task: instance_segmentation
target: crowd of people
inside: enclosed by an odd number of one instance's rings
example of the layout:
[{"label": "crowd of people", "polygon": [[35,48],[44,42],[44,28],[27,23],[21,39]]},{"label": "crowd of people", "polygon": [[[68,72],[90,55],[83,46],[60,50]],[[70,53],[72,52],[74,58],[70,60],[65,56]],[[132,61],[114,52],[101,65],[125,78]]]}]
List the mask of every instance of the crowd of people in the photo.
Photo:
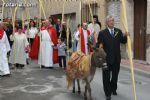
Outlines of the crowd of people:
[{"label": "crowd of people", "polygon": [[117,86],[118,76],[120,68],[120,43],[126,43],[127,41],[127,33],[125,34],[122,33],[121,30],[114,27],[114,19],[112,16],[108,16],[106,20],[107,28],[101,31],[101,25],[99,21],[97,16],[93,16],[94,22],[88,23],[90,22],[85,22],[81,25],[79,24],[75,32],[71,33],[70,29],[69,29],[64,21],[62,24],[60,19],[56,19],[56,24],[53,24],[52,19],[41,20],[38,22],[37,20],[31,19],[30,22],[25,22],[23,25],[22,21],[16,21],[15,24],[15,28],[12,27],[11,19],[7,19],[3,21],[5,22],[0,22],[0,75],[3,76],[9,76],[10,74],[9,65],[13,65],[17,68],[23,68],[23,67],[30,62],[28,62],[29,58],[32,59],[37,60],[39,65],[41,65],[41,68],[46,68],[53,69],[53,65],[57,63],[58,63],[60,67],[66,69],[66,62],[67,50],[71,49],[73,52],[77,51],[81,51],[86,55],[90,54],[91,50],[88,46],[89,40],[95,47],[99,47],[99,44],[102,44],[105,52],[107,53],[106,59],[107,67],[103,69],[103,79],[104,91],[106,96],[106,100],[111,100],[111,94],[116,95],[117,95]]},{"label": "crowd of people", "polygon": [[[72,34],[70,28],[68,28],[65,22],[61,23],[61,19],[57,19],[55,23],[57,24],[53,24],[53,20],[51,17],[48,19],[43,20],[33,19],[27,20],[23,22],[22,20],[16,20],[15,25],[15,27],[13,27],[11,19],[4,19],[4,21],[0,23],[1,33],[0,31],[1,39],[1,45],[3,43],[5,50],[7,46],[7,50],[0,52],[4,55],[0,58],[2,59],[0,64],[3,66],[7,67],[7,68],[9,72],[5,73],[5,68],[1,68],[1,72],[0,75],[3,76],[9,76],[10,74],[9,67],[22,68],[27,64],[29,64],[29,59],[37,60],[39,65],[43,68],[48,68],[52,69],[54,64],[58,63],[60,67],[64,68],[65,71],[66,67],[66,62],[67,50],[78,51],[82,50],[81,51],[87,55],[89,53],[89,49],[87,44],[88,42],[89,37],[94,37],[95,31],[97,36],[100,31],[100,27],[101,27],[98,23],[98,18],[97,16],[93,16],[94,20],[94,25],[90,23],[85,22],[81,25],[79,24],[76,31]],[[4,40],[9,42],[2,42],[3,38],[5,38],[6,39]],[[2,61],[9,65],[6,65],[8,66],[3,65]],[[3,61],[4,58],[7,61]],[[80,42],[80,38],[81,36],[81,40]]]}]

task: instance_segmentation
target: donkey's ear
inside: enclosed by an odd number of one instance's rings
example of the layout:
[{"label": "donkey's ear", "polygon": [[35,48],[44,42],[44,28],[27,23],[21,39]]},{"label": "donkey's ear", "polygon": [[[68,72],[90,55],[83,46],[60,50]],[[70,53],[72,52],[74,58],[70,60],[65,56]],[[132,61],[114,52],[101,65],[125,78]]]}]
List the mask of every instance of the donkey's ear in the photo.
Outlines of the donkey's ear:
[{"label": "donkey's ear", "polygon": [[101,48],[103,48],[103,44],[102,43],[98,46]]},{"label": "donkey's ear", "polygon": [[99,48],[93,47],[92,50],[96,52],[100,51],[99,50]]}]

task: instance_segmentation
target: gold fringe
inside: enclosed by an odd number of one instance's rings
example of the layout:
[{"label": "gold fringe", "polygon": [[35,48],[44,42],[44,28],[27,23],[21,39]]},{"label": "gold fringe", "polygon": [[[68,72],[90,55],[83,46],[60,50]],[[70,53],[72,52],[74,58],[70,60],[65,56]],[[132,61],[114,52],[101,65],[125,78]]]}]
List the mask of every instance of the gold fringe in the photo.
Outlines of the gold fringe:
[{"label": "gold fringe", "polygon": [[69,88],[71,86],[74,79],[82,79],[88,76],[90,72],[90,56],[87,56],[80,52],[75,52],[75,54],[74,52],[68,62],[67,71],[66,76],[67,74],[66,80],[67,78],[68,85],[67,87]]}]

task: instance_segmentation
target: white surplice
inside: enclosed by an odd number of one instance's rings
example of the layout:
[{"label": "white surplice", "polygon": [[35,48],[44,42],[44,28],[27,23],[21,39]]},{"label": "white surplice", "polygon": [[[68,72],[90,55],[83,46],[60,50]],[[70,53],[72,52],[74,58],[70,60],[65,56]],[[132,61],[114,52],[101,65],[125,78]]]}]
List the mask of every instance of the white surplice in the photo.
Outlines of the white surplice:
[{"label": "white surplice", "polygon": [[36,34],[38,33],[38,29],[35,27],[31,27],[27,33],[26,33],[28,38],[30,38],[34,39]]},{"label": "white surplice", "polygon": [[8,40],[8,39],[5,32],[4,33],[4,34],[2,38],[1,40],[0,38],[0,75],[3,75],[10,74],[9,66],[8,65],[7,52],[10,51],[10,46]]},{"label": "white surplice", "polygon": [[17,31],[12,38],[14,42],[13,43],[12,49],[10,55],[9,62],[12,64],[17,64],[15,63],[20,64],[21,64],[25,65],[26,63],[26,48],[29,44],[27,38],[27,37],[24,33],[20,33],[20,35]]},{"label": "white surplice", "polygon": [[89,32],[93,34],[95,31],[97,35],[97,37],[100,31],[100,27],[97,23],[93,25],[93,23],[91,23],[88,25],[88,29],[91,31]]},{"label": "white surplice", "polygon": [[39,53],[38,64],[42,65],[46,67],[52,67],[53,65],[53,46],[52,48],[53,44],[53,43],[49,34],[47,30],[42,30],[40,33],[41,37],[40,52]]},{"label": "white surplice", "polygon": [[[85,50],[85,54],[88,55],[88,44],[87,46],[88,40],[88,34],[87,30],[81,29],[83,30],[84,40]],[[80,37],[79,39],[80,32],[78,30],[77,33],[75,35],[75,39],[78,41],[77,46],[77,51],[80,51]]]}]

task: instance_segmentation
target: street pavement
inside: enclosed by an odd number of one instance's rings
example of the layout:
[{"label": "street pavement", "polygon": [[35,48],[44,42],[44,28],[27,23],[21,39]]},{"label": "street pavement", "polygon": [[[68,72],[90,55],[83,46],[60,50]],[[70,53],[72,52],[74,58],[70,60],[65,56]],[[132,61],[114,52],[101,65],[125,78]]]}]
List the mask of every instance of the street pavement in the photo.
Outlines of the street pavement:
[{"label": "street pavement", "polygon": [[[67,86],[65,73],[62,68],[58,68],[56,64],[54,69],[40,69],[39,65],[35,64],[37,63],[33,61],[29,63],[31,64],[22,69],[17,69],[11,70],[11,76],[9,77],[1,77],[0,80],[0,100],[84,100],[83,94],[84,90],[84,84],[81,80],[82,87],[81,90],[82,90],[81,94],[76,93],[74,94],[72,93],[71,89],[67,89]],[[118,95],[116,96],[112,96],[112,100],[134,100],[134,98],[132,88],[131,75],[129,71],[121,69],[119,77],[118,88]],[[150,78],[142,76],[141,76],[137,74],[135,76],[136,82],[137,100],[150,100],[150,84]],[[92,88],[92,94],[93,100],[105,100],[105,96],[103,91],[102,78],[102,74],[101,69],[97,68],[97,70],[94,79],[91,84]]]}]

